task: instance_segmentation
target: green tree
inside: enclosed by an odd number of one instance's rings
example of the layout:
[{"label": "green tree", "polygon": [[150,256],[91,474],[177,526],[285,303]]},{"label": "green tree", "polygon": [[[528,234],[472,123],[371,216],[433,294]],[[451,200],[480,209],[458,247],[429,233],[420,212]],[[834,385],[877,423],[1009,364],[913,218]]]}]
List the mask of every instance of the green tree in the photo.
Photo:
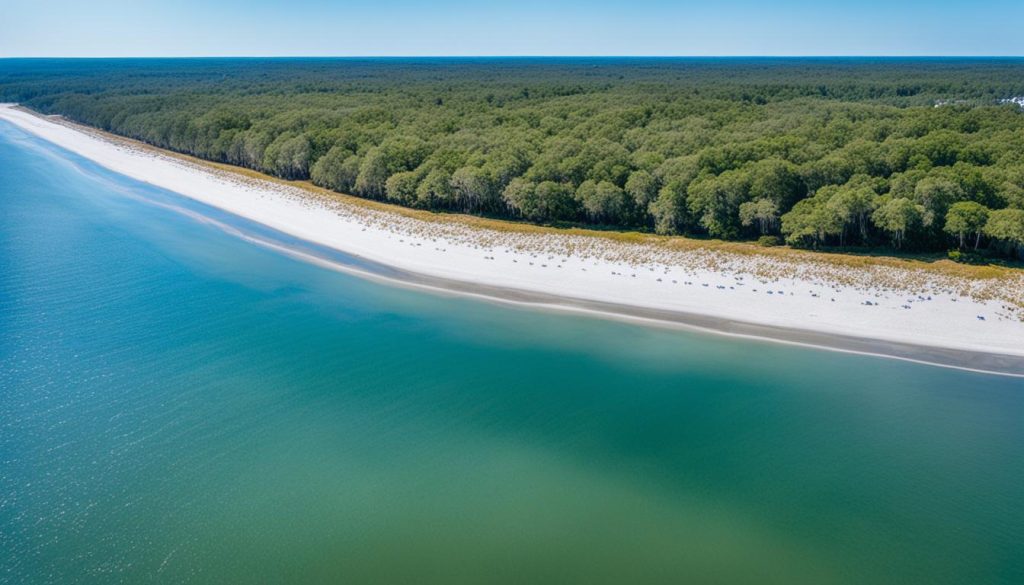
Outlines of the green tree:
[{"label": "green tree", "polygon": [[945,177],[928,176],[917,183],[914,190],[914,201],[923,207],[922,224],[930,227],[936,219],[944,217],[950,206],[964,197],[963,191],[957,183]]},{"label": "green tree", "polygon": [[805,246],[809,243],[816,248],[825,242],[829,236],[835,236],[841,234],[844,225],[842,220],[828,208],[827,201],[824,197],[816,196],[798,202],[792,209],[781,217],[781,229],[786,238],[788,244],[800,246]]},{"label": "green tree", "polygon": [[775,203],[778,208],[788,207],[806,194],[806,189],[796,166],[788,161],[772,158],[758,161],[746,167],[749,182],[749,197],[756,199],[766,199]]},{"label": "green tree", "polygon": [[1024,210],[1018,209],[1005,209],[991,211],[983,231],[988,236],[1002,243],[1009,251],[1014,252],[1020,257],[1024,257]]},{"label": "green tree", "polygon": [[962,134],[948,129],[940,129],[932,132],[918,139],[914,145],[914,152],[925,159],[933,166],[951,166],[957,161],[964,146],[965,142]]},{"label": "green tree", "polygon": [[543,181],[537,185],[536,190],[537,203],[542,218],[549,220],[571,220],[576,216],[577,206],[574,197],[574,190],[570,184],[551,181]]},{"label": "green tree", "polygon": [[656,234],[677,234],[683,232],[686,228],[689,217],[687,203],[687,183],[674,179],[659,190],[658,198],[649,207],[649,211],[654,219]]},{"label": "green tree", "polygon": [[339,192],[347,192],[353,189],[359,171],[360,159],[345,148],[340,146],[334,146],[323,156],[318,159],[310,171],[311,180],[316,185]]},{"label": "green tree", "polygon": [[443,208],[451,208],[454,202],[451,186],[451,175],[443,169],[434,169],[427,173],[416,189],[416,201],[419,206],[430,209]]},{"label": "green tree", "polygon": [[273,140],[269,132],[265,130],[259,130],[251,129],[246,132],[241,140],[238,156],[239,162],[244,166],[254,169],[263,170],[264,153],[269,145]]},{"label": "green tree", "polygon": [[744,170],[729,170],[717,176],[705,175],[695,180],[688,188],[688,203],[690,210],[710,235],[722,238],[735,238],[739,231],[739,205],[750,198],[750,183],[749,176]]},{"label": "green tree", "polygon": [[354,186],[356,192],[361,195],[376,198],[383,196],[386,188],[386,182],[390,174],[388,169],[386,156],[383,150],[378,147],[370,150],[361,162],[359,172],[356,178]]},{"label": "green tree", "polygon": [[761,234],[766,234],[777,228],[779,221],[779,209],[777,203],[771,199],[763,198],[755,201],[751,201],[742,203],[739,208],[739,214],[742,225],[749,226],[756,223]]},{"label": "green tree", "polygon": [[458,169],[452,174],[451,185],[454,196],[463,209],[470,211],[479,211],[492,208],[495,202],[492,196],[492,179],[484,169],[472,166],[466,166]]},{"label": "green tree", "polygon": [[287,179],[306,179],[309,175],[310,143],[307,137],[303,135],[290,136],[287,134],[283,134],[267,147],[264,156],[263,167],[275,175]]},{"label": "green tree", "polygon": [[620,219],[626,207],[626,199],[624,191],[609,181],[596,182],[589,180],[583,182],[576,190],[575,197],[580,203],[589,219],[596,221],[614,222]]},{"label": "green tree", "polygon": [[637,170],[630,174],[625,186],[625,192],[631,197],[638,209],[646,212],[649,206],[658,197],[658,182],[654,175],[648,171],[644,170]]},{"label": "green tree", "polygon": [[886,201],[877,208],[872,215],[872,220],[878,228],[890,234],[893,238],[894,245],[898,250],[902,246],[907,230],[919,223],[924,212],[923,207],[908,199],[902,198],[894,198]]},{"label": "green tree", "polygon": [[522,177],[516,177],[510,182],[503,191],[502,196],[505,203],[516,215],[531,220],[540,220],[542,216],[540,204],[536,192],[537,184]]},{"label": "green tree", "polygon": [[866,242],[868,218],[874,209],[878,198],[874,190],[866,184],[857,184],[853,179],[845,185],[838,187],[834,186],[824,187],[818,194],[827,198],[827,209],[843,226],[840,236],[840,244],[845,245],[845,236],[849,227],[854,227],[860,235],[861,243]]},{"label": "green tree", "polygon": [[946,215],[944,230],[948,233],[957,236],[959,241],[959,247],[963,248],[966,234],[975,234],[974,250],[978,248],[981,235],[988,220],[989,209],[979,203],[971,201],[961,201],[951,205]]},{"label": "green tree", "polygon": [[392,175],[387,179],[385,191],[386,198],[390,201],[404,205],[414,205],[417,201],[417,190],[420,180],[420,174],[414,171],[403,171]]}]

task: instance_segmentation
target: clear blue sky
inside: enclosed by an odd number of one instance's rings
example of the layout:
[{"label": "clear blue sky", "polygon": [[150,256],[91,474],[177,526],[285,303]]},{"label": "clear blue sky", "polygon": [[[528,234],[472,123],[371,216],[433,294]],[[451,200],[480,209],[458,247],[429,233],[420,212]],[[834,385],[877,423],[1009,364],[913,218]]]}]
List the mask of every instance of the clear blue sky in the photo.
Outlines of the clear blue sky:
[{"label": "clear blue sky", "polygon": [[360,0],[348,2],[317,0],[207,0],[5,0],[0,11],[0,56],[101,56],[328,55],[345,56],[394,55],[1024,55],[1024,0],[940,0],[834,1],[830,0],[726,1],[606,0],[581,1],[525,0],[494,2],[459,0]]}]

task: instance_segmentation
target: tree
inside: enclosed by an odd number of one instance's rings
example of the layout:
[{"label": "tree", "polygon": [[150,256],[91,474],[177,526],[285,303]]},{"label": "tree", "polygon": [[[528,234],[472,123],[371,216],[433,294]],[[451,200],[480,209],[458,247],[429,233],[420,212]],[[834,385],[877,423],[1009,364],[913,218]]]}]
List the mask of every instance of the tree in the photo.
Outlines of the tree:
[{"label": "tree", "polygon": [[265,130],[259,130],[251,129],[245,132],[238,146],[237,157],[241,165],[254,169],[263,169],[262,165],[264,158],[264,154],[268,146],[272,141],[270,133]]},{"label": "tree", "polygon": [[334,146],[323,156],[318,159],[311,169],[310,174],[312,182],[316,185],[340,192],[347,192],[353,189],[359,171],[360,159],[345,148],[340,146]]},{"label": "tree", "polygon": [[1003,243],[1005,247],[1019,256],[1024,257],[1024,210],[1018,209],[1004,209],[990,212],[983,231],[986,235]]},{"label": "tree", "polygon": [[586,176],[590,179],[601,182],[608,182],[621,186],[626,181],[630,171],[629,154],[625,148],[617,144],[608,142],[603,150],[595,153],[598,159],[590,168]]},{"label": "tree", "polygon": [[927,172],[916,169],[912,169],[905,172],[895,174],[890,177],[890,183],[889,194],[894,198],[904,198],[913,199],[915,195],[916,184],[927,176]]},{"label": "tree", "polygon": [[416,201],[419,206],[429,209],[451,207],[453,202],[451,186],[451,175],[442,169],[433,169],[427,174],[417,187],[416,194]]},{"label": "tree", "polygon": [[957,183],[945,177],[928,176],[917,183],[914,190],[914,201],[923,207],[922,222],[924,226],[931,226],[937,218],[944,217],[951,204],[962,199],[964,195],[963,191]]},{"label": "tree", "polygon": [[576,202],[574,198],[574,190],[570,184],[551,181],[543,181],[537,185],[536,190],[537,203],[541,217],[550,220],[571,220],[576,216],[577,210]]},{"label": "tree", "polygon": [[396,135],[388,138],[381,143],[381,148],[386,160],[388,171],[392,173],[404,170],[411,170],[419,167],[432,150],[429,144],[417,136],[401,135]]},{"label": "tree", "polygon": [[659,234],[674,234],[681,233],[685,228],[688,221],[686,183],[674,179],[659,190],[658,198],[648,207],[655,223],[655,232]]},{"label": "tree", "polygon": [[625,186],[625,191],[633,200],[638,209],[646,212],[649,206],[658,197],[658,181],[651,173],[645,170],[637,170],[630,174]]},{"label": "tree", "polygon": [[792,245],[806,245],[809,241],[815,248],[826,241],[827,237],[841,234],[844,225],[842,220],[828,209],[827,199],[821,196],[815,196],[798,202],[790,211],[781,217],[781,226],[782,232],[786,237],[786,241]]},{"label": "tree", "polygon": [[750,184],[749,189],[750,197],[757,199],[766,199],[775,203],[777,208],[787,207],[806,194],[806,189],[800,177],[796,166],[789,162],[777,159],[766,159],[751,164],[747,169]]},{"label": "tree", "polygon": [[306,179],[309,175],[310,143],[307,137],[303,135],[290,136],[286,134],[282,134],[273,142],[267,148],[264,155],[263,167],[273,174],[286,179]]},{"label": "tree", "polygon": [[741,203],[749,199],[750,183],[748,174],[742,170],[730,170],[717,176],[705,175],[692,182],[688,189],[688,204],[690,209],[710,235],[722,238],[733,238],[738,234],[739,220],[738,209]]},{"label": "tree", "polygon": [[811,191],[815,192],[826,186],[844,184],[855,172],[853,164],[840,154],[834,153],[819,159],[810,161],[801,166],[801,171],[803,182]]},{"label": "tree", "polygon": [[386,182],[385,194],[387,199],[396,203],[407,205],[412,205],[416,203],[417,199],[417,190],[420,180],[420,174],[414,171],[403,171],[390,176]]},{"label": "tree", "polygon": [[387,180],[390,173],[388,172],[386,156],[382,149],[378,147],[370,150],[361,162],[360,169],[354,185],[356,192],[363,196],[374,197],[379,197],[384,194]]},{"label": "tree", "polygon": [[776,229],[779,221],[779,208],[774,200],[763,198],[755,201],[746,202],[740,205],[739,210],[739,214],[742,225],[747,226],[757,223],[759,230],[762,235],[766,234],[770,231]]},{"label": "tree", "polygon": [[451,180],[451,186],[455,199],[466,211],[478,211],[493,207],[491,183],[491,178],[484,169],[472,166],[458,168],[453,174]]},{"label": "tree", "polygon": [[896,248],[899,249],[902,245],[907,230],[919,222],[924,212],[923,207],[906,198],[894,198],[886,201],[877,208],[872,215],[872,220],[878,228],[891,234]]},{"label": "tree", "polygon": [[989,209],[979,203],[971,201],[961,201],[951,205],[946,215],[944,230],[948,233],[957,236],[959,240],[959,247],[963,249],[965,234],[975,234],[974,250],[978,248],[981,236],[989,216]]},{"label": "tree", "polygon": [[503,191],[502,197],[509,209],[521,217],[532,220],[538,220],[542,217],[538,200],[536,193],[537,184],[521,177],[517,177],[510,182]]},{"label": "tree", "polygon": [[964,139],[962,134],[946,129],[933,131],[917,140],[914,146],[914,152],[928,161],[932,166],[951,166],[957,161],[964,146]]},{"label": "tree", "polygon": [[827,206],[828,210],[843,226],[840,244],[845,246],[845,237],[847,230],[851,225],[857,228],[862,243],[867,240],[867,219],[876,206],[877,195],[871,187],[865,184],[859,184],[852,178],[847,184],[839,187],[831,186],[821,189],[818,194],[828,198]]},{"label": "tree", "polygon": [[576,189],[575,198],[579,201],[588,217],[592,220],[597,221],[615,222],[620,219],[626,206],[626,199],[623,190],[610,182],[606,181],[596,182],[589,180],[584,182]]}]

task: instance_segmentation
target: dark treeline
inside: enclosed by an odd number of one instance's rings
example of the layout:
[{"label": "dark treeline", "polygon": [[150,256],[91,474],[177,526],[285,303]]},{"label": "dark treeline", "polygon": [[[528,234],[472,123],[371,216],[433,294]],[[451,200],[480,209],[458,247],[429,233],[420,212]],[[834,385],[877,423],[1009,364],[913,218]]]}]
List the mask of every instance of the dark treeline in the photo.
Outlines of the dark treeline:
[{"label": "dark treeline", "polygon": [[458,211],[539,222],[570,222],[730,239],[782,240],[797,246],[881,246],[924,251],[982,248],[1010,254],[1024,252],[1024,111],[1010,99],[1024,95],[1024,59],[574,59],[350,59],[0,60],[0,97],[172,150],[265,172],[287,179],[304,179],[333,190],[425,209]]}]

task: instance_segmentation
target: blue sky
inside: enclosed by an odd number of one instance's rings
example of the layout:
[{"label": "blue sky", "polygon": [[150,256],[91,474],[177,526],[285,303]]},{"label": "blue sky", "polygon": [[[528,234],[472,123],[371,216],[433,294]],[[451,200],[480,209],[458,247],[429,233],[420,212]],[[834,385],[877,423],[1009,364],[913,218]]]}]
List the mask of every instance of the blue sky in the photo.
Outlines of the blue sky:
[{"label": "blue sky", "polygon": [[975,2],[961,0],[836,2],[831,0],[729,1],[599,0],[590,1],[524,0],[497,2],[442,0],[427,2],[392,0],[332,2],[322,0],[252,1],[149,0],[5,0],[0,15],[0,56],[103,56],[326,55],[347,56],[402,55],[1024,55],[1024,0]]}]

